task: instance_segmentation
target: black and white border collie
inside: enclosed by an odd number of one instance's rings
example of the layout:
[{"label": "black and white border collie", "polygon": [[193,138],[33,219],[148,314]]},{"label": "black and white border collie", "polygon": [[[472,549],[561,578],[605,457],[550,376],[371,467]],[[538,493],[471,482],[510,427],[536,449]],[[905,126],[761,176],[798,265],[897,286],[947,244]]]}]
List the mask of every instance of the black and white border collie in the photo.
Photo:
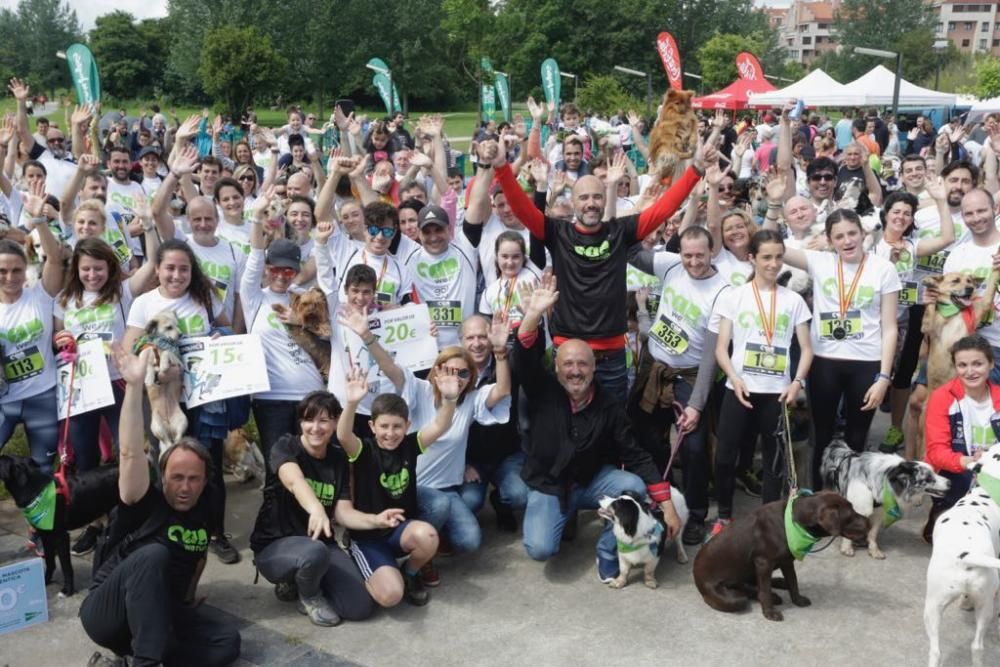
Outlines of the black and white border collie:
[{"label": "black and white border collie", "polygon": [[[645,585],[652,589],[657,588],[655,571],[667,542],[667,533],[664,525],[645,505],[641,496],[630,490],[617,497],[602,496],[599,500],[598,515],[612,523],[614,534],[618,543],[619,576],[609,584],[614,588],[626,587],[630,570],[634,567],[643,567]],[[680,536],[689,515],[685,499],[678,490],[672,489],[672,502],[681,522],[680,532],[673,539],[677,548],[677,561],[683,564],[689,561]]]}]

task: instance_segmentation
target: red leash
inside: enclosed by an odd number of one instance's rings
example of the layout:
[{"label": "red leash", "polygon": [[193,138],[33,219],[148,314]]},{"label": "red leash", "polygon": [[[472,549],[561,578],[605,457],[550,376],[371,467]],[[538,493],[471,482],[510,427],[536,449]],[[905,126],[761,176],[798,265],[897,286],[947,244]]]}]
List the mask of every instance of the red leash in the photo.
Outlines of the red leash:
[{"label": "red leash", "polygon": [[71,415],[73,386],[75,379],[75,368],[78,355],[76,340],[72,341],[61,346],[58,355],[62,360],[70,364],[70,372],[68,389],[67,415],[64,421],[62,432],[57,449],[60,461],[59,469],[53,476],[56,482],[57,493],[63,496],[66,505],[70,505],[70,496],[66,479],[66,472],[75,459],[68,436],[68,431]]},{"label": "red leash", "polygon": [[670,456],[662,476],[662,480],[668,480],[669,474],[676,456],[685,437],[686,433],[680,426],[680,421],[684,414],[684,406],[675,400],[671,405],[675,415],[675,422],[678,426],[678,436],[672,447]]}]

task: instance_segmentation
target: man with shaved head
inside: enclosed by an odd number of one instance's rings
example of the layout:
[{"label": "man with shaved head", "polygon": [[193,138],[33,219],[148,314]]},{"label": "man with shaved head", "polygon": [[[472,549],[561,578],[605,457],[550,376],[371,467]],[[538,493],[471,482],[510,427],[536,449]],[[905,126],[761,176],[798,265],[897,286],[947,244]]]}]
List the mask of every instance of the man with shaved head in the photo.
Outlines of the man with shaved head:
[{"label": "man with shaved head", "polygon": [[[671,500],[671,486],[661,478],[649,454],[635,443],[623,403],[595,379],[596,361],[594,351],[588,342],[570,337],[557,350],[554,376],[543,369],[544,339],[537,330],[542,316],[561,300],[554,276],[546,274],[529,299],[516,337],[513,368],[526,395],[531,427],[525,447],[525,459],[521,475],[529,490],[523,524],[523,543],[528,556],[542,562],[557,554],[562,539],[580,509],[597,509],[601,496],[617,497],[628,491],[649,497],[661,507],[668,534],[674,536],[681,523]],[[616,540],[611,525],[607,522],[597,544],[598,577],[604,584],[613,581],[619,574]]]},{"label": "man with shaved head", "polygon": [[626,400],[628,385],[626,366],[626,300],[622,297],[626,292],[626,269],[628,248],[652,233],[676,211],[704,172],[706,165],[717,160],[714,147],[700,147],[692,165],[658,200],[639,214],[620,217],[602,223],[605,206],[605,187],[596,176],[581,176],[575,183],[572,193],[574,216],[571,223],[543,215],[521,188],[507,162],[507,146],[501,146],[493,162],[502,190],[513,213],[551,253],[553,269],[564,292],[550,320],[554,344],[558,347],[573,338],[584,340],[594,354],[596,376],[605,389],[622,404]]}]

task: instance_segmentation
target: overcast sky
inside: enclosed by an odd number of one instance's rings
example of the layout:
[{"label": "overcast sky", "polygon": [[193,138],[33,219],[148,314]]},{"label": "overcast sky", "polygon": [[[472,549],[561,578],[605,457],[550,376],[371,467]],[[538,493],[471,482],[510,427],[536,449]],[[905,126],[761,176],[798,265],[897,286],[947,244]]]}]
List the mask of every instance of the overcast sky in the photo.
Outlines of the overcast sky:
[{"label": "overcast sky", "polygon": [[[167,0],[67,0],[71,9],[75,10],[84,30],[90,30],[94,25],[96,17],[119,9],[130,13],[137,18],[161,17],[166,15]],[[0,0],[0,7],[15,9],[18,4],[18,0]]]}]

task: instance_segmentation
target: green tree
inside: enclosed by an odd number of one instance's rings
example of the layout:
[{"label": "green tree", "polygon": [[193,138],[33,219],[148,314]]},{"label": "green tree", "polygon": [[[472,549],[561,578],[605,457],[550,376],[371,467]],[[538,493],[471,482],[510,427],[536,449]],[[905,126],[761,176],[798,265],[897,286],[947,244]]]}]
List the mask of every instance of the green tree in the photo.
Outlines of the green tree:
[{"label": "green tree", "polygon": [[96,18],[95,27],[90,34],[90,47],[98,64],[101,75],[103,89],[111,96],[121,99],[150,96],[153,91],[153,76],[146,34],[142,32],[131,14],[123,11],[116,11]]},{"label": "green tree", "polygon": [[635,110],[645,114],[645,104],[627,92],[616,78],[610,75],[589,75],[577,92],[576,103],[583,109],[592,110],[605,115],[611,115],[620,109]]},{"label": "green tree", "polygon": [[54,97],[56,87],[68,85],[70,81],[69,72],[64,61],[58,59],[55,54],[81,39],[81,30],[75,12],[59,0],[20,0],[15,11],[0,9],[0,72],[18,76],[29,80],[36,92],[48,91]]},{"label": "green tree", "polygon": [[982,99],[986,99],[1000,96],[1000,59],[992,56],[985,56],[978,60],[974,65],[975,79],[975,84],[973,91],[976,96]]},{"label": "green tree", "polygon": [[738,73],[735,62],[737,54],[743,51],[747,51],[759,56],[762,52],[763,40],[760,35],[717,34],[707,41],[697,52],[697,58],[706,91],[713,91],[730,84],[738,77]]},{"label": "green tree", "polygon": [[287,62],[273,47],[270,37],[263,34],[255,27],[241,28],[226,26],[208,32],[205,36],[201,57],[199,73],[207,93],[224,102],[227,113],[233,118],[239,118],[248,105],[274,85],[287,71]]},{"label": "green tree", "polygon": [[840,54],[835,54],[824,59],[840,76],[831,75],[843,82],[854,80],[880,63],[893,70],[894,63],[878,57],[858,55],[851,50],[855,47],[865,47],[903,52],[904,76],[921,79],[928,69],[921,55],[932,55],[933,33],[937,19],[931,6],[921,0],[844,0],[835,14],[834,27],[843,48]]}]

